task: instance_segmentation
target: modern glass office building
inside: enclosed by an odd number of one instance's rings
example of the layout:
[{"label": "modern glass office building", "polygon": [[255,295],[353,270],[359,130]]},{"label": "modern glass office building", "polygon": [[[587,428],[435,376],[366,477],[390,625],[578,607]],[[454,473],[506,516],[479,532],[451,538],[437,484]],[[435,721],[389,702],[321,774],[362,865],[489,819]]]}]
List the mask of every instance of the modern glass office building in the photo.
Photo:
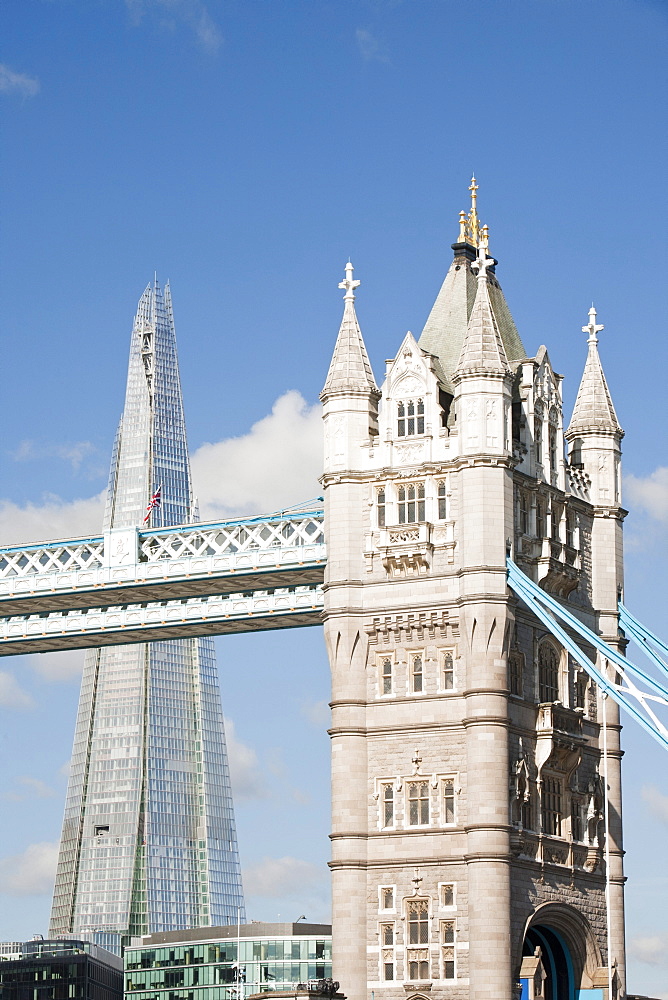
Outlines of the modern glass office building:
[{"label": "modern glass office building", "polygon": [[247,925],[203,928],[197,928],[185,934],[172,933],[155,935],[132,941],[124,954],[126,1000],[241,1000],[254,993],[289,989],[297,984],[331,977],[331,927],[327,925],[296,923],[268,924],[256,922]]},{"label": "modern glass office building", "polygon": [[[130,936],[197,926],[229,924],[245,917],[220,696],[213,639],[203,638],[109,647],[90,651],[86,656],[51,917],[50,935],[87,938],[117,953]],[[162,291],[156,279],[142,295],[133,326],[125,404],[113,450],[104,529],[162,527],[195,520],[169,285]]]},{"label": "modern glass office building", "polygon": [[[45,940],[38,938],[18,945],[19,951],[6,960],[0,959],[0,997],[4,1000],[123,1000],[123,965],[120,958],[91,943],[77,940]],[[4,953],[0,944],[0,957]]]}]

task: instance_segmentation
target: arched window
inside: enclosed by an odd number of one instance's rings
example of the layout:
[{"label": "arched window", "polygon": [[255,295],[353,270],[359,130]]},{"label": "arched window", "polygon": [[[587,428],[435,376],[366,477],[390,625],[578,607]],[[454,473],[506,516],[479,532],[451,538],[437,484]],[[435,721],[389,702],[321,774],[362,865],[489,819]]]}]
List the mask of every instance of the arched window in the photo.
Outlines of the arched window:
[{"label": "arched window", "polygon": [[427,946],[429,942],[429,905],[427,900],[410,900],[407,904],[408,930],[408,944],[407,957],[408,979],[413,981],[430,979],[429,956]]},{"label": "arched window", "polygon": [[562,790],[561,779],[555,776],[544,776],[542,790],[542,831],[550,836],[561,837],[562,812]]},{"label": "arched window", "polygon": [[442,684],[444,690],[454,690],[454,662],[453,653],[450,649],[444,652],[443,661]]},{"label": "arched window", "polygon": [[383,827],[391,827],[394,823],[394,789],[393,785],[388,783],[383,786]]},{"label": "arched window", "polygon": [[382,660],[381,674],[382,684],[382,694],[385,695],[392,694],[392,661],[389,657]]},{"label": "arched window", "polygon": [[539,648],[538,661],[539,703],[559,701],[559,656],[553,645],[549,642],[543,642]]},{"label": "arched window", "polygon": [[412,658],[411,678],[412,684],[411,683],[412,691],[418,693],[423,691],[423,659],[421,654],[415,654]]},{"label": "arched window", "polygon": [[447,490],[446,482],[442,481],[438,483],[438,518],[444,521],[447,517],[447,495],[446,488]]},{"label": "arched window", "polygon": [[420,522],[425,520],[425,483],[410,483],[405,485],[400,486],[397,491],[398,505],[398,523],[401,524]]},{"label": "arched window", "polygon": [[423,399],[414,400],[399,401],[397,405],[397,434],[399,437],[420,434],[424,434],[424,403]]},{"label": "arched window", "polygon": [[386,520],[386,494],[384,486],[383,488],[377,491],[377,519],[378,527],[381,528],[385,526]]}]

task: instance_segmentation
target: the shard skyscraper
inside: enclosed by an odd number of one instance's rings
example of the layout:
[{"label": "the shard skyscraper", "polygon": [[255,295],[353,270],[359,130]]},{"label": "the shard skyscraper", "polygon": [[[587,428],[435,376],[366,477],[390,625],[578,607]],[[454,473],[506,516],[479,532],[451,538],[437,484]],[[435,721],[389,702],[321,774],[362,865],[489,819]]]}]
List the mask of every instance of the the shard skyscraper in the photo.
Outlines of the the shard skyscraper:
[{"label": "the shard skyscraper", "polygon": [[[232,923],[245,916],[220,695],[213,639],[201,638],[109,647],[89,651],[86,655],[50,925],[50,935],[88,939],[117,952],[130,936],[191,927]],[[104,528],[142,527],[150,501],[159,491],[160,503],[152,505],[150,527],[164,527],[195,520],[169,285],[162,292],[156,279],[141,296],[132,333],[125,405],[114,445]]]}]

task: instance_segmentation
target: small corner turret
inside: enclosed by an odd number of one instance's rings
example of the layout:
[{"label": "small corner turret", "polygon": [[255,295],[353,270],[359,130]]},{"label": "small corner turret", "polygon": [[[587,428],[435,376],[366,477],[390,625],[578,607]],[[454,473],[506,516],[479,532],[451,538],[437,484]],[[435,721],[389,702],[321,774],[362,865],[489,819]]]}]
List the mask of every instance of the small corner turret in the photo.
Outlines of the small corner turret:
[{"label": "small corner turret", "polygon": [[581,328],[588,336],[588,355],[569,426],[564,436],[569,444],[569,464],[572,469],[582,471],[591,480],[591,498],[594,503],[604,506],[615,506],[621,502],[620,482],[621,441],[624,434],[617,417],[598,353],[598,333],[605,328],[596,322],[597,314],[593,304],[589,311],[589,323]]},{"label": "small corner turret", "polygon": [[328,373],[320,398],[324,405],[323,416],[325,423],[325,472],[357,468],[361,460],[360,446],[366,444],[378,435],[378,401],[380,397],[355,311],[355,290],[360,284],[359,279],[353,279],[353,266],[349,260],[345,268],[346,276],[338,287],[345,290],[343,316]]},{"label": "small corner turret", "polygon": [[349,260],[345,267],[346,277],[337,287],[345,290],[344,301],[344,312],[328,373],[320,398],[324,402],[334,394],[379,394],[355,311],[355,290],[361,283],[359,279],[353,279],[353,265]]}]

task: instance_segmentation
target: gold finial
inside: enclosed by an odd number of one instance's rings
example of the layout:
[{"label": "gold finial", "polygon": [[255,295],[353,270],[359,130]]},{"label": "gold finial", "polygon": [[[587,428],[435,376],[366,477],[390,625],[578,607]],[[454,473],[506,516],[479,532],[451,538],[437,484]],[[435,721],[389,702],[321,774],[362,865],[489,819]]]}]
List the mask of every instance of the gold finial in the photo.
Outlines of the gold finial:
[{"label": "gold finial", "polygon": [[465,242],[467,238],[467,221],[466,212],[462,210],[459,214],[459,233],[458,242],[461,243]]},{"label": "gold finial", "polygon": [[489,248],[489,225],[485,225],[481,228],[480,245],[487,252]]},{"label": "gold finial", "polygon": [[474,176],[472,176],[471,183],[469,187],[471,194],[471,208],[466,221],[465,241],[476,248],[479,246],[479,222],[477,212],[477,195],[478,185]]},{"label": "gold finial", "polygon": [[469,188],[470,193],[471,191],[471,208],[472,214],[476,212],[477,193],[478,187],[475,176],[473,174]]}]

